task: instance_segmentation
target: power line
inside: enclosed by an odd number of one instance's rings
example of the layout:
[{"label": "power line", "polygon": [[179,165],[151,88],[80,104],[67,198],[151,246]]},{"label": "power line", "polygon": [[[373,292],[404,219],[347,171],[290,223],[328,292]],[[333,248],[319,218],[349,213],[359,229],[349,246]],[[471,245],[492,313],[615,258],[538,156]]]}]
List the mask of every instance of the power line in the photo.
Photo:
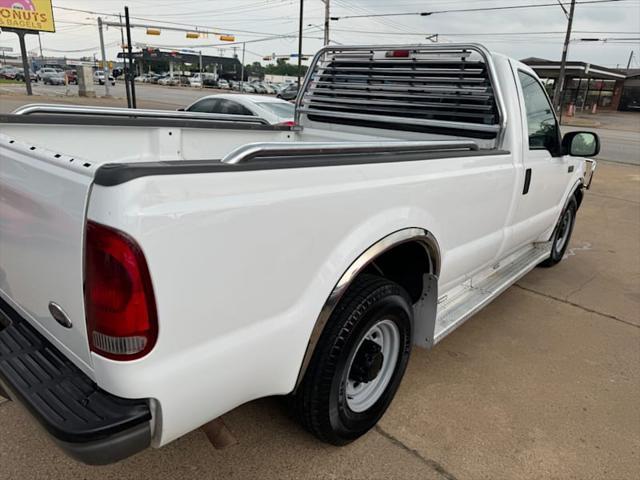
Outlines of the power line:
[{"label": "power line", "polygon": [[[506,36],[551,35],[564,35],[566,31],[541,31],[539,32],[438,32],[439,35],[446,36],[462,36],[466,37],[481,36]],[[425,36],[428,32],[398,32],[362,30],[357,29],[337,28],[333,27],[332,31],[355,33],[360,33],[380,35],[397,35],[420,36]],[[580,30],[573,33],[594,34],[633,34],[638,33],[633,31],[592,31]]]},{"label": "power line", "polygon": [[[407,31],[408,26],[404,25],[392,20],[385,18],[373,18],[373,21],[383,26],[390,27],[396,29],[400,31]],[[353,5],[347,2],[347,0],[335,0],[338,5],[351,11],[357,13],[359,12],[368,14],[372,13],[371,10],[366,9],[360,6]]]},{"label": "power line", "polygon": [[[170,25],[174,25],[191,27],[196,30],[199,28],[203,29],[218,30],[226,30],[220,28],[181,22],[175,22],[155,19],[147,17],[135,16],[131,15],[130,18],[138,20],[149,21],[156,23],[162,23]],[[81,9],[66,7],[62,7],[54,5],[53,8],[60,10],[76,12],[113,17],[118,17],[118,14]],[[269,35],[272,33],[266,32],[261,32],[249,30],[234,29],[236,32],[263,35]]]},{"label": "power line", "polygon": [[[297,32],[290,34],[274,35],[262,38],[243,41],[219,43],[219,44],[195,44],[176,45],[174,44],[170,45],[150,44],[146,42],[137,42],[137,43],[159,48],[165,48],[169,49],[174,48],[203,48],[212,47],[210,48],[226,47],[234,45],[239,45],[251,43],[257,43],[274,40],[289,38],[297,38],[298,36]],[[322,37],[313,37],[305,36],[305,38],[311,39],[322,40]]]},{"label": "power line", "polygon": [[[90,47],[81,49],[74,49],[70,50],[58,49],[43,47],[43,50],[48,51],[50,51],[58,53],[78,53],[95,50],[96,52],[100,47],[98,46],[92,46],[94,47]],[[115,46],[119,45],[119,42],[111,42],[113,43],[106,44],[105,47],[108,47]]]},{"label": "power line", "polygon": [[[472,8],[454,9],[414,12],[390,13],[353,15],[341,16],[334,16],[330,18],[335,21],[343,19],[360,18],[390,17],[395,16],[428,16],[436,14],[453,13],[490,11],[503,10],[524,9],[546,7],[557,7],[557,3],[548,3],[544,4],[513,5],[507,6],[485,7]],[[584,0],[580,2],[576,2],[576,4],[595,4],[628,1],[630,0]]]}]

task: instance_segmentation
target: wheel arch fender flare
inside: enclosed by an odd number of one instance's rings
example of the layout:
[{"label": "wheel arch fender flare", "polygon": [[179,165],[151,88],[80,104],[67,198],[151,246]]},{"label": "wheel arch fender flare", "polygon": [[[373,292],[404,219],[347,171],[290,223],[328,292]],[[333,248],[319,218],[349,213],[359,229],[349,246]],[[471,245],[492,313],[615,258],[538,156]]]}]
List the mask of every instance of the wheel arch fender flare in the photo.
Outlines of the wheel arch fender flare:
[{"label": "wheel arch fender flare", "polygon": [[324,304],[316,320],[309,339],[295,385],[294,390],[298,387],[305,373],[323,331],[334,309],[355,278],[378,257],[394,248],[406,243],[413,242],[418,244],[424,249],[429,259],[428,273],[429,277],[436,280],[440,274],[441,263],[442,259],[440,247],[434,235],[429,231],[420,227],[410,227],[397,230],[380,239],[369,247],[354,260],[338,280]]},{"label": "wheel arch fender flare", "polygon": [[559,212],[558,217],[551,231],[548,241],[550,241],[554,238],[560,218],[565,211],[569,204],[572,198],[576,198],[579,208],[582,201],[583,195],[583,190],[585,186],[583,178],[580,178],[574,182],[573,186],[569,189],[563,204]]}]

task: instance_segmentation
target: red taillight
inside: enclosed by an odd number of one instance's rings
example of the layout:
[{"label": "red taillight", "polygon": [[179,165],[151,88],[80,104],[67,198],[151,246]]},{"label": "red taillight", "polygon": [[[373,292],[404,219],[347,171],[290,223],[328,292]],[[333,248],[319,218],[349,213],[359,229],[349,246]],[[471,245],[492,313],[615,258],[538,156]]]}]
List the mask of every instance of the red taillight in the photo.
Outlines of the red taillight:
[{"label": "red taillight", "polygon": [[158,326],[154,294],[146,261],[141,250],[134,240],[122,232],[90,221],[87,225],[85,252],[85,303],[87,327],[91,350],[103,356],[117,360],[130,360],[139,358],[147,354],[153,347],[157,338]]},{"label": "red taillight", "polygon": [[393,50],[391,51],[387,51],[385,55],[386,57],[399,58],[406,58],[410,56],[410,51],[408,50]]},{"label": "red taillight", "polygon": [[296,125],[295,121],[283,121],[285,122],[278,123],[277,126],[282,126],[293,127]]}]

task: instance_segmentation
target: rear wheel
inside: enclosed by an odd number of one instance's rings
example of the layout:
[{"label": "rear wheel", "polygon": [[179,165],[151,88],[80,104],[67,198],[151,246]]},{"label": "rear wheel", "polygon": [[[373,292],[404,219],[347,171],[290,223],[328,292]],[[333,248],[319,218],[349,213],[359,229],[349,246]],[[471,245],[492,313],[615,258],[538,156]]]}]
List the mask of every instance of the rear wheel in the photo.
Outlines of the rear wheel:
[{"label": "rear wheel", "polygon": [[578,206],[575,197],[572,197],[562,214],[556,227],[552,241],[552,246],[550,255],[547,259],[540,263],[540,267],[550,267],[555,265],[561,261],[568,247],[574,226]]},{"label": "rear wheel", "polygon": [[363,275],[356,279],[335,309],[320,339],[306,373],[297,391],[293,396],[294,409],[299,419],[306,429],[322,440],[337,445],[347,444],[365,433],[374,426],[384,413],[395,395],[405,371],[411,350],[412,310],[409,296],[402,287],[386,279],[371,275]]}]

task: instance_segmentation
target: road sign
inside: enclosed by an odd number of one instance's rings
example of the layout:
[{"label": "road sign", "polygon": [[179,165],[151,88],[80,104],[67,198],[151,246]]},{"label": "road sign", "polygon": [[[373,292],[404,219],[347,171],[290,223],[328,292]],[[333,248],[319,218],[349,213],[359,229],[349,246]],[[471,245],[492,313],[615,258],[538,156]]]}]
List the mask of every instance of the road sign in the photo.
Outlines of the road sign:
[{"label": "road sign", "polygon": [[51,0],[0,0],[0,27],[25,30],[36,31],[55,32],[55,26]]},{"label": "road sign", "polygon": [[13,52],[13,48],[11,47],[0,47],[0,52]]}]

